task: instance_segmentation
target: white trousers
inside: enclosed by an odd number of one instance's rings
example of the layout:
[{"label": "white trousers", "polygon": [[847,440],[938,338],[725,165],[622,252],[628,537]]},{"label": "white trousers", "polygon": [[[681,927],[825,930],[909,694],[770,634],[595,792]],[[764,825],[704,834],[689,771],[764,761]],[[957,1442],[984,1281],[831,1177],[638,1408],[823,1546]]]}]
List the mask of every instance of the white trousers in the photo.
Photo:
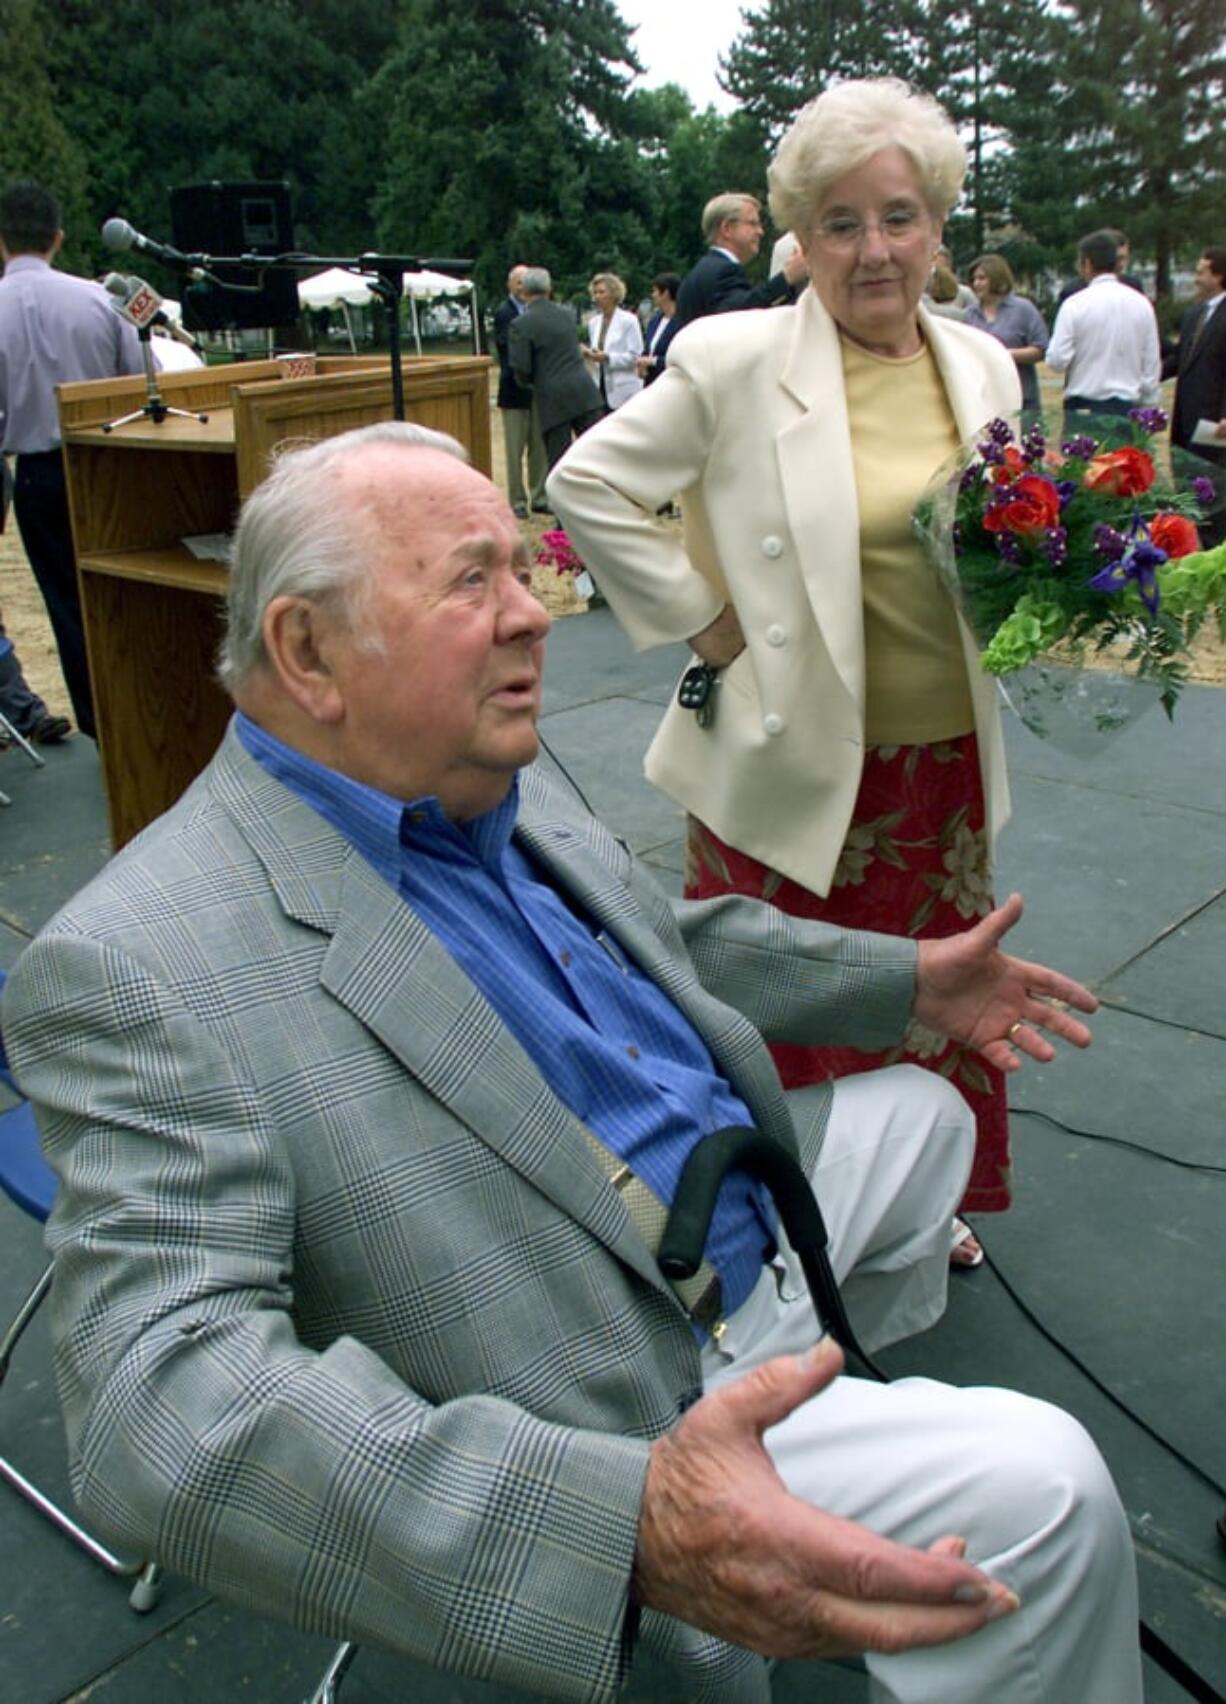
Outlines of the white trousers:
[{"label": "white trousers", "polygon": [[[920,1377],[885,1385],[845,1375],[766,1435],[766,1445],[791,1492],[886,1536],[923,1549],[945,1533],[964,1536],[969,1560],[1013,1588],[1022,1609],[962,1641],[892,1657],[867,1657],[873,1700],[920,1704],[1139,1704],[1142,1698],[1134,1559],[1126,1518],[1104,1463],[1079,1423],[1049,1404],[998,1388],[954,1388]],[[974,1126],[964,1102],[942,1079],[905,1065],[843,1080],[836,1087],[832,1116],[812,1181],[828,1227],[832,1262],[859,1339],[869,1350],[930,1325],[945,1307],[951,1217],[969,1172]],[[800,1267],[787,1247],[729,1323],[720,1346],[703,1350],[704,1382],[709,1389],[779,1354],[800,1354],[816,1340],[818,1330]]]}]

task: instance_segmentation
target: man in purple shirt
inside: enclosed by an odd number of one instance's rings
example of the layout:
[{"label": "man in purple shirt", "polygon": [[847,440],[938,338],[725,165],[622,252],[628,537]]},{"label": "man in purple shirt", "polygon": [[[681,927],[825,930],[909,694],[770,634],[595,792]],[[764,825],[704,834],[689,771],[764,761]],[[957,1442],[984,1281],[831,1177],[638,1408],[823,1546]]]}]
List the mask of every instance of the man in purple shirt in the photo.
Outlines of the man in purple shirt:
[{"label": "man in purple shirt", "polygon": [[17,457],[13,506],[22,540],[49,615],[76,720],[82,732],[94,735],[94,716],[73,544],[60,447],[61,437],[55,386],[70,382],[139,373],[143,366],[136,330],[120,318],[101,286],[52,269],[63,240],[59,207],[53,195],[32,180],[18,180],[0,193],[0,256],[5,266],[0,285],[0,449]]}]

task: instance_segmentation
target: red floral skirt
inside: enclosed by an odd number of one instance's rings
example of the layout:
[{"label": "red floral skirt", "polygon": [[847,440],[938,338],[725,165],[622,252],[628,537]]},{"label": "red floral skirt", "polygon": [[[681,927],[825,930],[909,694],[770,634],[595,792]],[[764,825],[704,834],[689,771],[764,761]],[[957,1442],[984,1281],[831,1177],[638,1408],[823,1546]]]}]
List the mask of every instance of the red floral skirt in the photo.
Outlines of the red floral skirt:
[{"label": "red floral skirt", "polygon": [[[791,915],[823,920],[848,928],[939,939],[969,928],[992,908],[984,805],[975,735],[925,745],[867,747],[861,786],[828,898],[824,899],[754,859],[726,845],[694,817],[689,819],[685,896],[705,899],[730,892],[765,899]],[[976,1116],[977,1136],[974,1161],[962,1209],[983,1212],[1002,1211],[1010,1205],[1012,1186],[1004,1076],[972,1050],[948,1041],[912,1020],[901,1042],[886,1052],[866,1053],[853,1048],[775,1044],[771,1049],[785,1087],[798,1087],[902,1062],[918,1064],[948,1079],[960,1090]]]}]

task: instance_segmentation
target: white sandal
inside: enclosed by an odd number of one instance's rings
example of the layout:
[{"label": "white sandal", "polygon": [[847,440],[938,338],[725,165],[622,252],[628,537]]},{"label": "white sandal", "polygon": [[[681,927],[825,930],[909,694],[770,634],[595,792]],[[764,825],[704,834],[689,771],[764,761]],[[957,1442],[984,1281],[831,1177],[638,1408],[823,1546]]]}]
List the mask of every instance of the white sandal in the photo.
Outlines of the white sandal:
[{"label": "white sandal", "polygon": [[963,1220],[955,1215],[952,1221],[951,1228],[950,1263],[951,1267],[968,1270],[983,1265],[984,1253],[971,1227]]}]

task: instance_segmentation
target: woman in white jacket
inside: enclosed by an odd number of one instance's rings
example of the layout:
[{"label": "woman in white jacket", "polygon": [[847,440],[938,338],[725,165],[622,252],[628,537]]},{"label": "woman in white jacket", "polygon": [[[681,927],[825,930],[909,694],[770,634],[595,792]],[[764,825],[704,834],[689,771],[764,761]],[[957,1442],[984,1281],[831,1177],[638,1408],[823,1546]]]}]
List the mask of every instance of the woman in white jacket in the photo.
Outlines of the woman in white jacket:
[{"label": "woman in white jacket", "polygon": [[606,407],[613,411],[643,388],[637,372],[637,362],[643,351],[642,330],[637,316],[620,306],[626,295],[625,283],[613,273],[601,273],[592,278],[589,288],[596,311],[588,321],[588,342],[584,354]]}]

